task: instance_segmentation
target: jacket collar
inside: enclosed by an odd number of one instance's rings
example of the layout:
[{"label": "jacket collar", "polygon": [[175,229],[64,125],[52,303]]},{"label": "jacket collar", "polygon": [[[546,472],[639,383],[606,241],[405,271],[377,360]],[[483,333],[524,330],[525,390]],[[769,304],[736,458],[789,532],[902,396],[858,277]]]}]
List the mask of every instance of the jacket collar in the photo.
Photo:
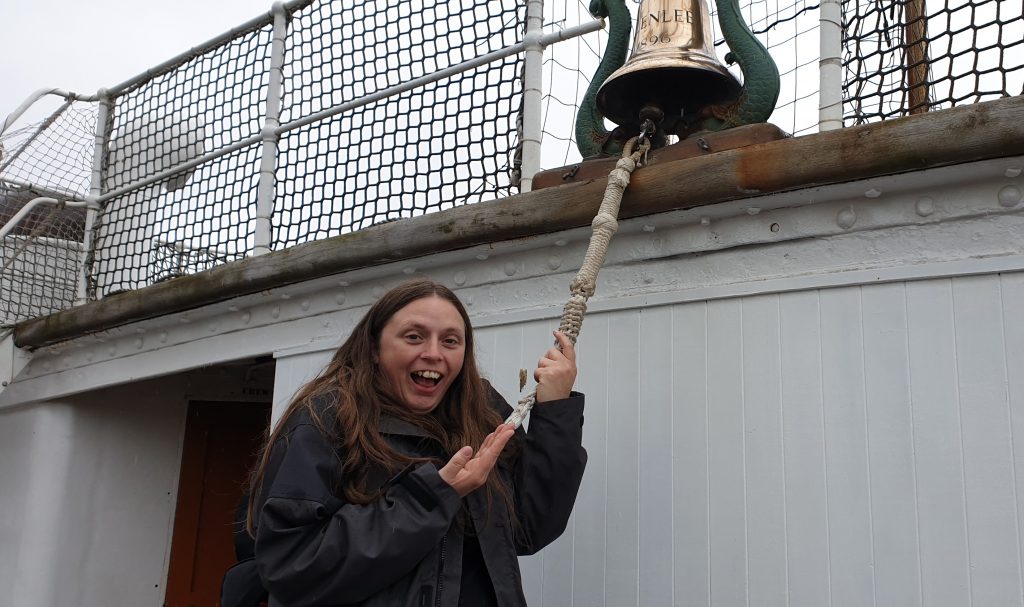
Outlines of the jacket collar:
[{"label": "jacket collar", "polygon": [[379,432],[386,434],[390,434],[412,436],[435,439],[434,437],[421,428],[409,422],[388,416],[384,415],[380,418],[379,427]]}]

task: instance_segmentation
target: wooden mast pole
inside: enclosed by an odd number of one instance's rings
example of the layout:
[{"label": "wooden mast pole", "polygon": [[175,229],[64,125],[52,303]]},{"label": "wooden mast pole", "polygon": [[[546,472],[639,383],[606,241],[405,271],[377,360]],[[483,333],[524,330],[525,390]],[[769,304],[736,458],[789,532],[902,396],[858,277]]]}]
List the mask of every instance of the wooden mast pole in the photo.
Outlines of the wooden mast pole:
[{"label": "wooden mast pole", "polygon": [[907,107],[907,113],[911,115],[925,113],[929,110],[928,53],[925,0],[906,0],[905,7],[905,39],[907,47],[906,54],[906,79],[908,88]]}]

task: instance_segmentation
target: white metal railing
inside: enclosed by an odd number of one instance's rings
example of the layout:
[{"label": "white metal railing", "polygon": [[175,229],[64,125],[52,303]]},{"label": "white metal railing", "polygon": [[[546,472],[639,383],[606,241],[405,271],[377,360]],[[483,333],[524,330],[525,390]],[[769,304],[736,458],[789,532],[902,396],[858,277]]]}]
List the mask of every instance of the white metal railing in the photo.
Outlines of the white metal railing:
[{"label": "white metal railing", "polygon": [[[96,236],[97,216],[110,201],[155,185],[255,145],[260,145],[258,188],[253,224],[251,255],[265,254],[272,249],[272,216],[274,212],[275,186],[280,140],[283,135],[343,113],[352,111],[518,54],[525,54],[522,146],[523,165],[520,187],[523,192],[530,189],[533,175],[540,169],[542,56],[545,48],[552,44],[599,30],[604,26],[603,20],[594,20],[566,29],[543,33],[543,0],[529,0],[526,10],[527,30],[522,41],[344,103],[340,103],[281,124],[281,111],[285,41],[289,25],[289,12],[310,4],[310,0],[294,0],[286,4],[276,3],[271,11],[120,84],[92,95],[83,95],[59,89],[46,89],[35,92],[6,118],[0,127],[0,137],[34,104],[44,98],[55,96],[65,99],[65,107],[73,102],[96,103],[97,111],[89,194],[68,192],[58,196],[36,196],[12,216],[0,231],[0,241],[42,205],[60,205],[67,208],[84,207],[85,215],[77,304],[97,296],[89,271]],[[272,23],[269,81],[265,91],[265,109],[260,132],[219,147],[194,156],[178,153],[174,164],[115,187],[105,187],[113,99],[186,62],[234,39],[240,34],[264,27]],[[8,163],[33,143],[36,133],[0,163]],[[39,190],[37,185],[23,183],[17,186]],[[151,233],[154,246],[160,238]]]},{"label": "white metal railing", "polygon": [[[47,198],[86,208],[78,303],[101,295],[89,267],[102,236],[97,217],[108,204],[128,196],[151,197],[138,205],[153,215],[170,196],[160,199],[159,185],[216,161],[256,150],[258,166],[254,201],[245,201],[251,228],[240,245],[223,248],[216,238],[186,244],[193,249],[223,249],[231,255],[261,255],[294,241],[275,240],[275,229],[280,229],[280,192],[282,140],[339,116],[352,115],[378,104],[515,55],[523,55],[521,127],[517,138],[521,151],[520,191],[528,191],[538,170],[567,163],[541,156],[541,140],[545,140],[545,154],[560,141],[573,148],[572,135],[554,133],[555,127],[570,131],[584,87],[601,55],[600,43],[589,50],[590,67],[581,64],[579,50],[591,42],[580,37],[600,29],[604,22],[592,19],[582,4],[544,4],[542,0],[524,0],[526,33],[515,43],[353,99],[303,109],[304,115],[288,114],[295,108],[284,96],[288,77],[287,51],[297,12],[315,5],[314,0],[291,0],[135,77],[90,96],[57,89],[37,90],[0,124],[0,138],[38,100],[56,95],[66,103],[47,120],[54,120],[70,103],[89,102],[97,107],[88,193],[38,194],[36,205],[46,203]],[[270,27],[269,65],[259,64],[260,78],[267,76],[257,125],[212,149],[197,144],[166,154],[166,162],[132,165],[136,176],[111,181],[112,130],[126,127],[117,123],[118,100],[177,69],[189,61],[231,44],[247,33],[258,32],[263,36]],[[852,93],[844,100],[844,81],[859,77],[864,85],[872,76],[851,74],[849,64],[863,59],[850,56],[852,32],[842,33],[843,20],[880,12],[897,0],[843,2],[832,0],[810,3],[803,0],[775,0],[773,4],[742,1],[745,17],[776,57],[784,77],[781,102],[794,117],[790,122],[777,113],[771,121],[796,134],[842,128]],[[859,26],[878,47],[881,34],[896,36],[884,52],[894,56],[903,47],[937,43],[943,32],[919,32],[913,41],[900,40],[911,28],[888,22],[871,29],[867,23]],[[928,17],[939,14],[964,20],[966,8],[951,0],[928,4]],[[580,46],[562,45],[579,65],[569,66],[569,77],[554,74],[567,62],[554,55],[552,44],[575,38]],[[38,136],[36,132],[0,161],[0,176]],[[1019,6],[1003,6],[999,24],[1024,25]],[[1005,66],[1015,79],[1003,87],[1020,87],[1024,61]],[[956,48],[929,60],[930,67],[972,51]],[[149,251],[160,236],[149,227],[138,250]],[[903,88],[928,94],[929,83],[918,82]],[[189,122],[177,114],[148,120]],[[197,119],[196,138],[206,137],[200,115]],[[544,20],[555,23],[563,29],[545,32]],[[950,36],[970,36],[969,23]],[[1019,42],[1009,41],[1002,45],[1021,54]],[[807,52],[807,41],[816,41],[818,56]],[[999,0],[979,0],[978,4],[992,9]],[[575,150],[564,155],[569,163],[579,160]],[[572,79],[574,86],[566,87],[551,83]],[[947,103],[960,103],[959,91]],[[161,151],[175,142],[155,144]],[[31,210],[10,219],[22,221]],[[12,232],[13,224],[0,231],[0,235]],[[872,46],[871,57],[880,51]]]}]

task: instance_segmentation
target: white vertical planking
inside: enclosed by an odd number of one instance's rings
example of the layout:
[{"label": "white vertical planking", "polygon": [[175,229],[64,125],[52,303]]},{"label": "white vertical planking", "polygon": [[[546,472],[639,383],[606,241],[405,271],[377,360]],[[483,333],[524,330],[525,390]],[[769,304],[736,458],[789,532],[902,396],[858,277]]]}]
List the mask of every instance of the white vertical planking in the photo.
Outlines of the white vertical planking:
[{"label": "white vertical planking", "polygon": [[786,545],[785,474],[783,456],[780,362],[779,301],[775,294],[744,299],[742,303],[742,363],[745,425],[746,511],[748,534],[748,604],[752,607],[785,605],[787,592]]},{"label": "white vertical planking", "polygon": [[698,607],[710,605],[709,481],[708,446],[707,340],[707,303],[693,303],[674,307],[672,326],[674,369],[672,432],[674,437],[672,482],[673,493],[674,595],[674,605],[680,607]]},{"label": "white vertical planking", "polygon": [[587,466],[574,509],[574,525],[572,530],[575,549],[574,557],[573,604],[579,607],[605,607],[605,555],[608,548],[606,540],[606,517],[608,487],[606,470],[607,466],[608,400],[608,383],[613,380],[606,371],[609,348],[608,314],[593,314],[588,316],[577,346],[579,373],[576,388],[585,393],[586,400],[583,442],[588,454]]},{"label": "white vertical planking", "polygon": [[271,422],[273,428],[299,390],[307,383],[319,375],[333,357],[334,349],[325,351],[316,351],[278,357],[275,362],[275,378],[274,383]]},{"label": "white vertical planking", "polygon": [[825,480],[825,460],[822,409],[820,339],[818,312],[818,294],[814,292],[799,292],[780,295],[781,358],[786,509],[788,538],[789,605],[793,607],[814,607],[830,604],[827,523],[827,496]]},{"label": "white vertical planking", "polygon": [[573,531],[575,524],[575,515],[568,522],[565,532],[557,539],[540,553],[543,571],[541,601],[538,605],[550,607],[572,605],[573,601],[575,560],[575,535]]},{"label": "white vertical planking", "polygon": [[[94,437],[78,432],[75,407],[68,403],[45,403],[33,408],[32,442],[31,449],[23,460],[28,479],[21,524],[25,526],[16,551],[14,585],[8,589],[10,605],[58,605],[60,591],[71,585],[62,579],[69,572],[79,575],[78,568],[58,569],[62,555],[77,549],[84,557],[89,542],[69,542],[68,533],[61,534],[61,523],[88,533],[93,530],[82,523],[89,523],[94,515],[96,497],[86,491],[79,495],[83,500],[73,500],[69,485],[77,478],[71,474],[76,463],[81,464],[89,454],[90,459],[103,450],[102,445],[86,451],[83,444],[95,441]],[[98,483],[91,483],[94,489]]]},{"label": "white vertical planking", "polygon": [[710,546],[711,606],[744,606],[747,597],[745,484],[742,365],[742,319],[739,299],[708,302],[708,415],[710,494]]},{"label": "white vertical planking", "polygon": [[916,463],[921,556],[922,600],[924,605],[971,605],[964,486],[963,454],[961,447],[959,406],[957,401],[956,360],[951,283],[947,279],[909,283],[906,287],[906,300],[911,390],[910,396],[913,407],[914,458]]},{"label": "white vertical planking", "polygon": [[1016,494],[1007,392],[1008,388],[999,278],[995,275],[953,279],[954,320],[956,328],[957,359],[966,485],[967,522],[970,543],[971,585],[974,605],[1021,605],[1021,566]]},{"label": "white vertical planking", "polygon": [[[574,536],[572,529],[574,522],[570,519],[565,532],[554,542],[539,554],[542,570],[541,600],[536,605],[559,606],[572,605],[574,558],[573,560]],[[557,321],[539,321],[522,325],[523,329],[522,337],[523,349],[520,367],[526,369],[529,377],[525,392],[536,387],[531,375],[537,366],[539,360],[554,343],[553,330],[557,328]],[[515,376],[518,380],[518,369],[513,369]],[[538,403],[535,407],[543,407],[545,403]]]},{"label": "white vertical planking", "polygon": [[672,416],[673,369],[672,342],[672,311],[669,306],[640,310],[639,343],[639,363],[640,367],[638,408],[640,437],[639,452],[640,541],[639,546],[639,606],[672,606],[673,595],[672,492],[673,449]]},{"label": "white vertical planking", "polygon": [[495,354],[499,346],[495,342],[496,332],[490,329],[474,330],[475,350],[478,369],[482,377],[490,381],[494,375]]},{"label": "white vertical planking", "polygon": [[[1017,440],[1024,435],[1024,316],[1019,311],[1020,302],[1024,301],[1024,273],[1015,273],[1001,275],[1000,287],[1003,328],[1005,343],[1006,365],[1008,380],[1008,394],[1010,406],[1010,427],[1013,452],[1014,477],[1016,485],[1017,525],[1019,530],[1024,518],[1024,505],[1021,500],[1024,478],[1024,444]],[[1024,553],[1022,553],[1020,565],[1024,566]]]},{"label": "white vertical planking", "polygon": [[866,423],[863,347],[861,327],[860,289],[856,287],[822,290],[819,298],[821,337],[822,403],[825,433],[825,457],[828,509],[829,557],[832,606],[869,606],[874,604],[872,563],[873,557],[870,510],[869,468]]},{"label": "white vertical planking", "polygon": [[[490,328],[486,330],[492,344],[489,357],[493,362],[493,367],[488,370],[488,377],[493,386],[512,404],[518,401],[519,388],[518,373],[524,359],[524,341],[523,337],[524,325],[508,325]],[[541,605],[543,584],[543,570],[542,555],[520,558],[520,565],[525,596],[530,604]]]},{"label": "white vertical planking", "polygon": [[[531,605],[590,607],[748,605],[753,606],[1020,605],[1022,549],[1018,529],[1024,513],[1016,483],[1024,471],[1024,449],[1012,442],[1024,429],[1024,316],[1014,313],[1014,302],[1024,301],[1024,273],[805,291],[591,314],[581,339],[579,388],[588,395],[584,439],[590,461],[567,534],[536,557],[522,559],[526,591]],[[506,397],[517,395],[516,368],[532,368],[549,342],[549,323],[527,323],[482,331],[480,360]]]},{"label": "white vertical planking", "polygon": [[518,376],[523,348],[523,325],[507,325],[489,328],[476,332],[477,341],[482,343],[480,347],[483,355],[477,358],[483,374],[494,387],[513,405],[519,393]]},{"label": "white vertical planking", "polygon": [[904,284],[898,283],[862,288],[862,305],[868,428],[868,437],[875,558],[875,588],[877,605],[921,605],[919,556],[917,532],[918,528],[913,457],[914,447],[911,413]]},{"label": "white vertical planking", "polygon": [[609,376],[608,393],[607,474],[606,572],[605,587],[607,606],[624,607],[638,604],[639,562],[638,544],[639,540],[638,415],[638,370],[639,350],[637,337],[639,332],[638,314],[634,311],[619,311],[608,314],[609,357],[606,372]]}]

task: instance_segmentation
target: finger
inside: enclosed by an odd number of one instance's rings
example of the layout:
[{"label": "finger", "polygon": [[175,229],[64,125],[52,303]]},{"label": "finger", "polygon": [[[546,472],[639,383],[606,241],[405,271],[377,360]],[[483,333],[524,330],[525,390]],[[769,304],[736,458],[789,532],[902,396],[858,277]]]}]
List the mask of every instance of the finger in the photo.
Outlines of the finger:
[{"label": "finger", "polygon": [[515,428],[512,424],[500,423],[495,429],[495,430],[488,434],[484,441],[485,444],[493,443],[497,438],[502,433],[510,431],[514,432]]},{"label": "finger", "polygon": [[478,452],[482,451],[488,448],[494,441],[497,431],[497,430],[487,435],[482,443]]},{"label": "finger", "polygon": [[496,459],[501,452],[515,433],[514,427],[508,424],[503,424],[495,435],[494,441],[489,448],[489,452]]},{"label": "finger", "polygon": [[544,356],[538,360],[537,367],[540,368],[545,368],[557,365],[564,364],[569,360],[557,349],[553,348],[546,352]]},{"label": "finger", "polygon": [[466,468],[473,456],[473,449],[469,446],[464,446],[452,456],[449,462],[438,471],[440,477],[461,495],[465,495],[467,489],[458,481],[459,477],[467,473]]},{"label": "finger", "polygon": [[449,462],[449,464],[454,466],[459,469],[464,469],[468,463],[473,458],[474,452],[472,447],[467,445],[463,447],[453,455]]},{"label": "finger", "polygon": [[490,455],[499,453],[507,442],[511,433],[506,428],[504,423],[493,432],[489,434],[481,448],[478,452],[478,456],[485,454]]},{"label": "finger", "polygon": [[575,348],[570,338],[561,332],[559,331],[553,331],[554,335],[561,349],[562,354],[571,361],[575,361],[576,355]]},{"label": "finger", "polygon": [[492,440],[485,446],[482,446],[478,452],[477,457],[485,460],[489,467],[496,461],[501,452],[508,442],[512,435],[514,435],[514,430],[512,426],[507,424],[503,424],[487,438]]}]

